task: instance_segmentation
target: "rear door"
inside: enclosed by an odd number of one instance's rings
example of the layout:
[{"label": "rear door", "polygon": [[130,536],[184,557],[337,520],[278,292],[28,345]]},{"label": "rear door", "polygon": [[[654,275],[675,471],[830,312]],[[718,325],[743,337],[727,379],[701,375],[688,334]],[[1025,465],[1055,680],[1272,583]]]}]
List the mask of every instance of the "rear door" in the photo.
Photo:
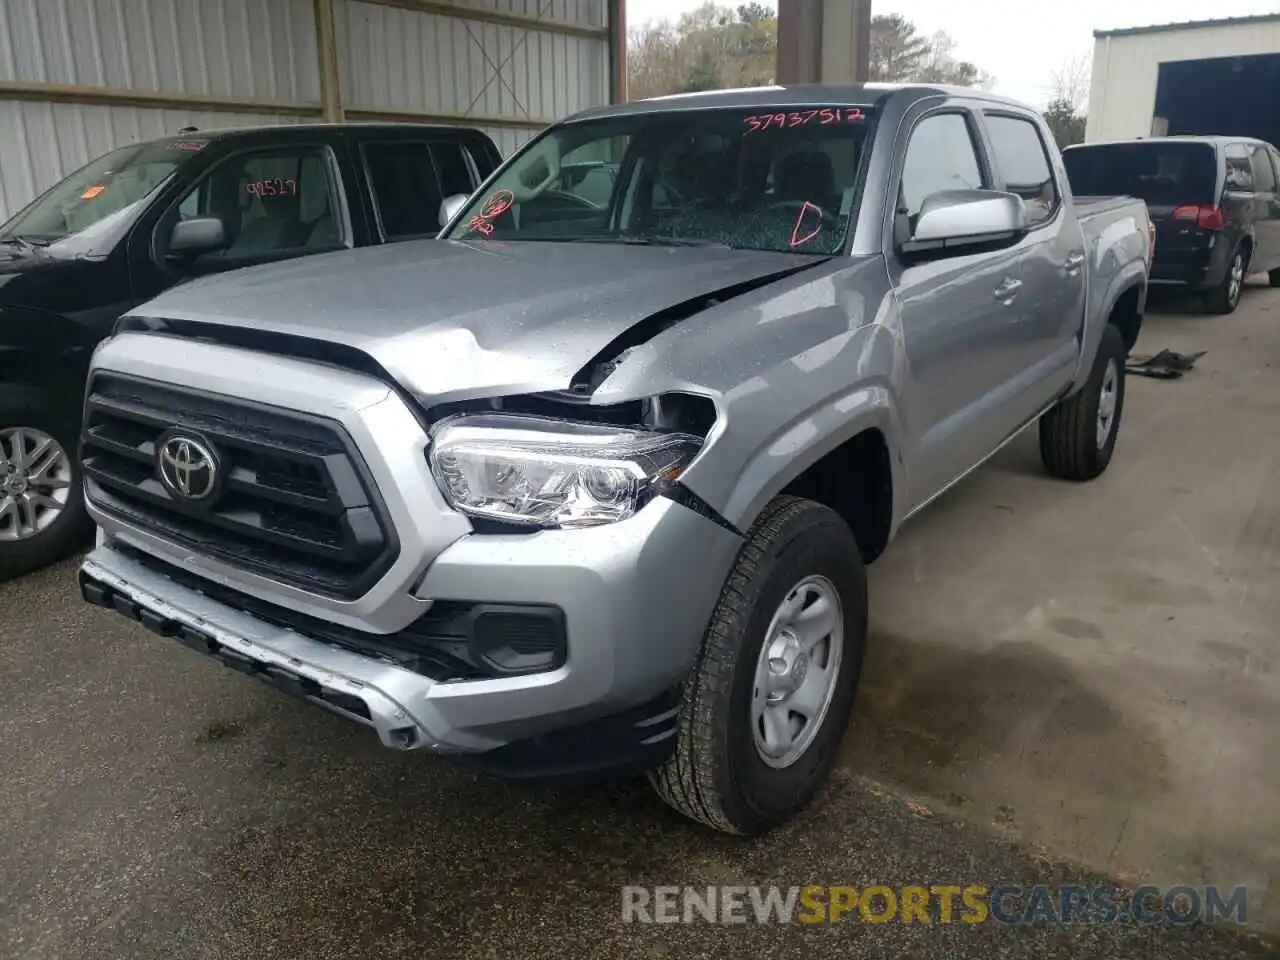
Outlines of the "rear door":
[{"label": "rear door", "polygon": [[1059,181],[1060,177],[1042,127],[1028,115],[992,110],[985,113],[984,124],[991,146],[992,161],[998,187],[1023,197],[1030,230],[1019,246],[1023,251],[1022,278],[1024,283],[1022,311],[1010,334],[1024,388],[1009,399],[1026,419],[1037,414],[1060,393],[1079,359],[1078,335],[1082,327],[1085,291],[1085,253],[1083,231]]},{"label": "rear door", "polygon": [[398,135],[366,135],[355,145],[364,171],[377,237],[383,242],[435,237],[440,229],[440,209],[445,198],[458,194],[470,196],[483,178],[474,157],[461,140],[442,136],[407,137]]}]

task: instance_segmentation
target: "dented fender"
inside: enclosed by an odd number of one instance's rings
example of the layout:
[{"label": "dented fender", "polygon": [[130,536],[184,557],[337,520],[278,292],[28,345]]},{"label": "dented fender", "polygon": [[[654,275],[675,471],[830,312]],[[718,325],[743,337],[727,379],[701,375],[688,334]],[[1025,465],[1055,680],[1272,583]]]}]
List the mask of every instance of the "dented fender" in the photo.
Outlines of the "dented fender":
[{"label": "dented fender", "polygon": [[682,483],[739,530],[747,529],[766,504],[812,464],[865,429],[879,430],[890,452],[895,492],[904,489],[898,405],[892,385],[900,354],[896,324],[874,322],[894,307],[882,260],[871,258],[833,261],[806,274],[805,283],[757,291],[709,309],[631,349],[592,395],[592,403],[609,404],[666,393],[686,393],[707,397],[715,404],[717,419],[701,451],[681,476]]}]

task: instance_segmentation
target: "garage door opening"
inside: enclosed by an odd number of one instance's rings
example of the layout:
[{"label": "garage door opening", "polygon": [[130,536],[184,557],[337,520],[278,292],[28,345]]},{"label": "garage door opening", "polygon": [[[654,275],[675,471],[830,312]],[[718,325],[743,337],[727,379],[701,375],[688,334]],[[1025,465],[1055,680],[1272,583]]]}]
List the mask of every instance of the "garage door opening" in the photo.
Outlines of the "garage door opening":
[{"label": "garage door opening", "polygon": [[1280,54],[1262,55],[1168,62],[1160,64],[1152,135],[1219,135],[1253,137],[1275,144],[1280,143],[1280,104],[1273,95],[1280,86]]}]

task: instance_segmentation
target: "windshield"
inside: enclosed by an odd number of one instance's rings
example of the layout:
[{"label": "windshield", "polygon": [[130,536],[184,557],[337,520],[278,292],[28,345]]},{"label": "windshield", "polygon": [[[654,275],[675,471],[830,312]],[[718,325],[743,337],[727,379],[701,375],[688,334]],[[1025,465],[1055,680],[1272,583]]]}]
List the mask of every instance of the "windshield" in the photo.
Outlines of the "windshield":
[{"label": "windshield", "polygon": [[1064,152],[1063,158],[1072,192],[1078,196],[1130,195],[1155,206],[1169,206],[1213,203],[1217,174],[1215,151],[1211,145],[1199,143],[1178,143],[1165,141],[1074,147]]},{"label": "windshield", "polygon": [[168,179],[179,166],[189,158],[196,145],[166,143],[124,147],[101,157],[67,177],[1,227],[0,240],[23,240],[38,244],[49,244],[83,234],[83,239],[90,242],[102,236],[109,226],[128,216],[150,194]]},{"label": "windshield", "polygon": [[869,107],[793,106],[786,108],[712,109],[620,116],[556,126],[522,150],[490,185],[474,197],[443,237],[476,241],[538,241],[720,245],[740,249],[828,255],[842,250],[857,196],[859,162],[868,128]]}]

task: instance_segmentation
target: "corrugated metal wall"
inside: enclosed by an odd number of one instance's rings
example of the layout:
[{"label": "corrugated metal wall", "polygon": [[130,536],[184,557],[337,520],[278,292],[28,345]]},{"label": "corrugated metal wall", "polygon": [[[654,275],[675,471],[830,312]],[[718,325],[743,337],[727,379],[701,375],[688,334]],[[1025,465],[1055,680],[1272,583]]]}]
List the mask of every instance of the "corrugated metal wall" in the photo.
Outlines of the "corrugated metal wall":
[{"label": "corrugated metal wall", "polygon": [[[117,145],[172,133],[189,124],[203,129],[323,119],[325,111],[316,0],[0,0],[0,221],[69,172]],[[340,106],[349,118],[465,123],[483,128],[507,155],[548,121],[609,99],[610,62],[606,0],[332,0]]]},{"label": "corrugated metal wall", "polygon": [[[148,93],[286,102],[318,102],[319,75],[310,0],[46,0],[0,0],[0,83],[70,85]],[[218,127],[286,122],[300,118],[286,113],[263,111],[214,111],[178,106],[174,108],[8,99],[0,91],[0,220],[77,167],[116,146],[175,132],[183,126]]]},{"label": "corrugated metal wall", "polygon": [[1259,20],[1237,23],[1226,22],[1210,26],[1099,36],[1095,42],[1086,134],[1087,141],[1126,139],[1151,136],[1160,64],[1166,62],[1261,54],[1280,53],[1280,20]]},{"label": "corrugated metal wall", "polygon": [[[607,43],[597,38],[567,35],[501,23],[477,22],[398,7],[354,0],[347,4],[343,56],[343,102],[350,111],[471,115],[510,123],[485,125],[506,155],[546,123],[589,106],[609,102],[609,64]],[[577,27],[604,29],[604,0],[491,0],[487,4],[472,0],[470,6],[543,19],[550,17]]]}]

